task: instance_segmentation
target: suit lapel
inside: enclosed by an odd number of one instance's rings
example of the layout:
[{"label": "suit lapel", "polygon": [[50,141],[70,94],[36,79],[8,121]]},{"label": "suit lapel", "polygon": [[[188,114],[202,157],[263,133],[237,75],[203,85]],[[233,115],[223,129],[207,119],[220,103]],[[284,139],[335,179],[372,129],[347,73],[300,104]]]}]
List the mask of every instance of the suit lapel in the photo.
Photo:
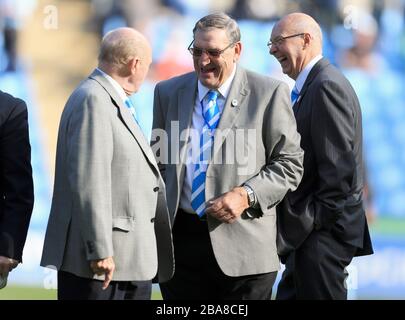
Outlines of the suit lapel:
[{"label": "suit lapel", "polygon": [[184,163],[186,159],[186,155],[187,143],[189,140],[190,134],[190,130],[194,108],[197,91],[197,78],[195,77],[194,81],[190,81],[186,86],[179,90],[177,107],[178,107],[179,130],[181,137],[185,131],[185,136],[181,138],[179,145],[180,163]]},{"label": "suit lapel", "polygon": [[299,110],[299,106],[306,93],[309,86],[316,77],[321,70],[330,64],[330,63],[327,59],[323,58],[317,62],[311,70],[301,90],[300,95],[298,99],[293,106],[293,110],[295,115],[297,114]]},{"label": "suit lapel", "polygon": [[250,91],[247,86],[247,82],[246,73],[244,69],[238,66],[231,88],[225,103],[218,127],[214,135],[213,154],[213,159],[215,158],[215,154],[219,151],[227,136],[232,129],[240,113],[240,108],[243,107],[245,99]]},{"label": "suit lapel", "polygon": [[107,92],[110,96],[114,105],[118,109],[121,121],[122,121],[131,133],[140,147],[143,152],[151,164],[158,170],[157,164],[153,153],[150,148],[149,144],[141,130],[139,126],[135,121],[131,113],[125,105],[121,98],[116,91],[112,86],[108,80],[97,70],[96,70],[88,77],[98,82]]},{"label": "suit lapel", "polygon": [[295,116],[298,112],[298,107],[300,103],[301,99],[301,96],[299,96],[299,97],[295,103],[294,102],[293,109],[294,114]]}]

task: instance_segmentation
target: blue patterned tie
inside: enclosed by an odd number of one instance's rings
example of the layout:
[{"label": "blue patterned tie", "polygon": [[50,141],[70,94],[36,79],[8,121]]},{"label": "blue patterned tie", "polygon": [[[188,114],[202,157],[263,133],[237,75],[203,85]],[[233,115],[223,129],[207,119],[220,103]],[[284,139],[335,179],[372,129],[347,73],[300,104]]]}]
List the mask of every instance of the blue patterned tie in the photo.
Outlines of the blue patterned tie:
[{"label": "blue patterned tie", "polygon": [[147,137],[146,136],[140,123],[136,112],[135,107],[132,102],[130,98],[126,98],[125,103],[126,106],[130,111],[136,123],[137,123],[145,137]]},{"label": "blue patterned tie", "polygon": [[291,99],[293,106],[297,100],[299,96],[299,92],[297,88],[296,89],[295,85],[291,93]]},{"label": "blue patterned tie", "polygon": [[207,95],[207,101],[203,110],[204,124],[200,138],[200,150],[198,162],[196,163],[194,173],[192,185],[191,205],[199,217],[203,216],[205,212],[205,190],[206,170],[211,157],[211,153],[213,142],[213,137],[214,131],[217,127],[220,119],[220,111],[217,103],[218,91],[209,91]]}]

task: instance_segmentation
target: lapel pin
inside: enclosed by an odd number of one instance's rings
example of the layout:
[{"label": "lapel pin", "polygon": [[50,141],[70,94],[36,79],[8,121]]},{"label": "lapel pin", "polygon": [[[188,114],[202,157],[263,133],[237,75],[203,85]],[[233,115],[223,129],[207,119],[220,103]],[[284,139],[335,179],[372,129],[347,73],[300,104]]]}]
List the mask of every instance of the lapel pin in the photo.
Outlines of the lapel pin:
[{"label": "lapel pin", "polygon": [[235,99],[234,98],[231,102],[231,106],[233,107],[237,107],[238,105],[238,101]]}]

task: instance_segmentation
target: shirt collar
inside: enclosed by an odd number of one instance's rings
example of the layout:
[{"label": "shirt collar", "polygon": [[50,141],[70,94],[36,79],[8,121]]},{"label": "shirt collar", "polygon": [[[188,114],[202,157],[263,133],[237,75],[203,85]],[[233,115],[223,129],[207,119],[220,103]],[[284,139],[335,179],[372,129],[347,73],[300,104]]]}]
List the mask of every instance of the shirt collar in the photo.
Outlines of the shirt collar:
[{"label": "shirt collar", "polygon": [[318,55],[309,62],[305,67],[299,74],[296,80],[295,85],[295,86],[299,93],[301,91],[308,76],[310,72],[316,63],[324,57],[322,55]]},{"label": "shirt collar", "polygon": [[103,71],[99,68],[96,69],[106,78],[116,91],[118,94],[122,99],[124,103],[128,97],[125,92],[124,90],[118,82],[109,75]]},{"label": "shirt collar", "polygon": [[[234,78],[236,73],[236,63],[232,72],[229,78],[217,89],[221,95],[226,101],[226,99],[228,95]],[[202,101],[210,89],[206,87],[198,80],[198,91],[199,101]]]}]

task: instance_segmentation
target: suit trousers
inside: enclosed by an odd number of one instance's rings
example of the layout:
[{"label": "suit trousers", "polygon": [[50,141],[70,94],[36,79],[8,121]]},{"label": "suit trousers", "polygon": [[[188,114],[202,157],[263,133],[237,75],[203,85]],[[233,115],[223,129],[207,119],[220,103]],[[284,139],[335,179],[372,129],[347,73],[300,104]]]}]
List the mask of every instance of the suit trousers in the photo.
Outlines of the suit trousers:
[{"label": "suit trousers", "polygon": [[63,271],[58,271],[58,300],[151,300],[152,281],[111,281],[108,287],[104,290],[102,290],[103,281],[79,277],[71,273]]},{"label": "suit trousers", "polygon": [[345,268],[349,265],[357,249],[357,248],[341,241],[337,238],[329,231],[321,229],[322,230],[313,230],[308,237],[299,248],[288,255],[285,259],[285,268],[278,286],[276,300],[288,300],[303,299],[320,300],[324,299],[331,300],[347,300],[347,294],[346,279],[348,275]]},{"label": "suit trousers", "polygon": [[228,300],[268,300],[271,298],[272,288],[276,278],[277,272],[251,275],[236,277],[231,277],[224,274],[220,268],[215,258],[210,239],[207,222],[205,219],[200,219],[196,214],[192,214],[179,210],[176,216],[173,231],[173,237],[175,257],[176,264],[174,277],[167,282],[159,284],[164,300],[205,300],[209,299]]}]

